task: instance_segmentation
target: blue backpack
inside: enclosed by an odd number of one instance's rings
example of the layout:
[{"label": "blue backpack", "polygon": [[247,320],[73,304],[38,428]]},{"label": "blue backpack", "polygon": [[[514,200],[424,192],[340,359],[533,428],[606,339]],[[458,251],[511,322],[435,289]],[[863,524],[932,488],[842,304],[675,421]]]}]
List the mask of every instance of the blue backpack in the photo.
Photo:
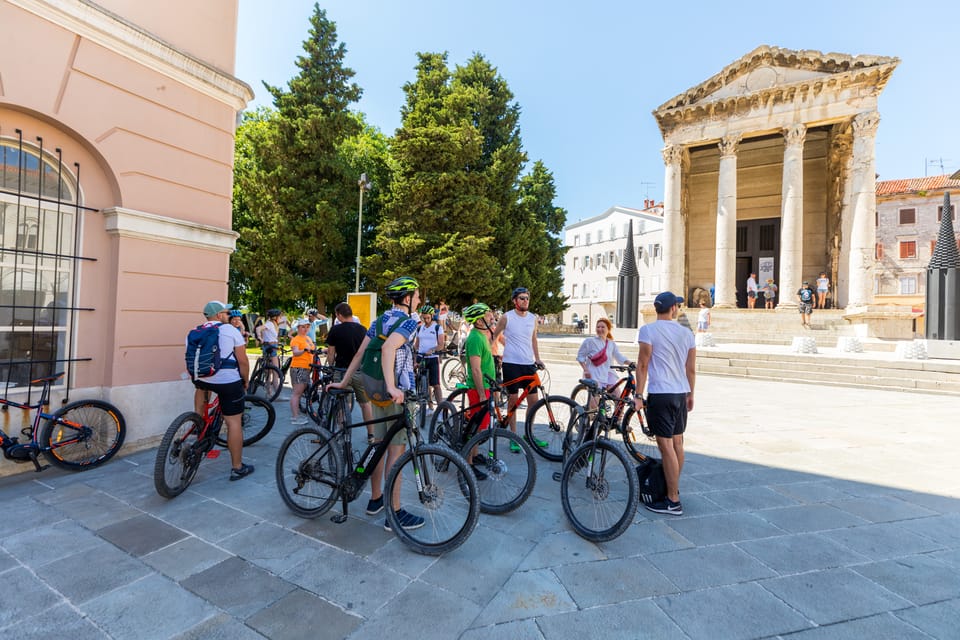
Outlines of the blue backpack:
[{"label": "blue backpack", "polygon": [[232,352],[225,357],[221,354],[219,345],[220,329],[221,323],[206,325],[200,325],[188,333],[185,357],[186,368],[193,380],[210,377],[223,368],[237,368],[237,364]]}]

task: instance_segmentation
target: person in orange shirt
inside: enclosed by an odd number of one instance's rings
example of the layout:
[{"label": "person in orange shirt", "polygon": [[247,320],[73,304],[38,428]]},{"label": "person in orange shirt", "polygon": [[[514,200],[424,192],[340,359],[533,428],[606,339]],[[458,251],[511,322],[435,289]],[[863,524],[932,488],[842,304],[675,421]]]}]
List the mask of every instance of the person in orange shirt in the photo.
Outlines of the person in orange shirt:
[{"label": "person in orange shirt", "polygon": [[289,341],[293,357],[291,362],[290,375],[293,392],[290,399],[291,415],[291,425],[302,425],[308,423],[308,418],[300,414],[300,408],[299,404],[300,398],[310,384],[310,375],[315,345],[307,334],[310,327],[310,320],[302,319],[295,322],[296,335]]}]

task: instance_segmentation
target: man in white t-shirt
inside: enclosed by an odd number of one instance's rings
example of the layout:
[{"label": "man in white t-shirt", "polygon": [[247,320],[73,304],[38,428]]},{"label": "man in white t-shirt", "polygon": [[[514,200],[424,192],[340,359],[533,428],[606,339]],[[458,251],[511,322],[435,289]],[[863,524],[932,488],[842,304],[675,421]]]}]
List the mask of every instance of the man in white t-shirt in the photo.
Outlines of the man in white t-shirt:
[{"label": "man in white t-shirt", "polygon": [[756,273],[751,272],[751,273],[746,283],[746,287],[747,305],[749,309],[754,309],[759,288],[756,279]]},{"label": "man in white t-shirt", "polygon": [[[512,297],[514,309],[501,315],[491,337],[491,341],[496,341],[501,333],[505,336],[502,358],[503,380],[507,382],[522,376],[531,375],[544,365],[539,357],[537,333],[537,316],[529,311],[529,303],[530,295],[528,289],[520,287],[513,290]],[[527,382],[506,385],[508,396],[508,412],[512,410],[517,403],[519,390],[527,386]],[[538,394],[535,390],[527,396],[527,417],[532,406],[537,402]],[[516,434],[516,412],[513,411],[509,420],[510,429]],[[533,443],[540,447],[546,444]]]},{"label": "man in white t-shirt", "polygon": [[418,327],[414,343],[414,347],[418,354],[423,357],[422,366],[426,367],[428,374],[428,384],[431,390],[429,401],[429,406],[431,410],[443,400],[442,390],[440,385],[439,368],[439,357],[438,352],[442,350],[445,343],[443,327],[437,322],[433,321],[435,310],[431,305],[423,305],[418,313],[422,321],[422,325]]},{"label": "man in white t-shirt", "polygon": [[661,456],[668,494],[664,500],[644,505],[648,510],[671,515],[683,515],[682,506],[679,499],[679,479],[684,461],[683,436],[686,428],[688,412],[693,411],[694,397],[696,348],[694,336],[690,330],[675,322],[683,298],[666,291],[659,294],[654,302],[658,320],[641,327],[638,333],[639,353],[638,358],[636,407],[638,411],[645,405],[641,394],[648,381],[646,407],[648,424],[655,436]]},{"label": "man in white t-shirt", "polygon": [[246,342],[238,330],[229,323],[229,312],[232,306],[219,301],[209,301],[202,310],[207,321],[201,327],[219,324],[219,349],[221,354],[230,354],[221,358],[221,368],[212,375],[201,379],[194,380],[195,392],[194,403],[197,414],[203,417],[210,391],[217,393],[224,422],[227,427],[227,440],[231,461],[230,481],[237,480],[254,472],[254,466],[242,462],[244,397],[249,375],[249,362],[246,352]]}]

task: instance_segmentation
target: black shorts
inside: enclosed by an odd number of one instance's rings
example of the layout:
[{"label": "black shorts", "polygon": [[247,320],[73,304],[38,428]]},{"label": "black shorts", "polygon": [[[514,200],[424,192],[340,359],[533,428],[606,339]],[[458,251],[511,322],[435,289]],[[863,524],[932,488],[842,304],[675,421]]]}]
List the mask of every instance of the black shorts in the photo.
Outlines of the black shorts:
[{"label": "black shorts", "polygon": [[[527,376],[532,375],[537,372],[537,368],[535,364],[528,364],[530,365],[509,363],[503,362],[502,366],[503,378],[504,382],[508,382],[522,376]],[[507,384],[506,388],[509,394],[515,394],[526,388],[530,381],[525,380],[512,384]]]},{"label": "black shorts", "polygon": [[651,431],[657,436],[668,438],[685,433],[687,418],[687,393],[678,393],[676,394],[648,394],[646,416]]},{"label": "black shorts", "polygon": [[430,357],[425,357],[421,362],[421,366],[425,367],[428,374],[428,386],[436,386],[440,384],[439,371],[439,357],[432,356]]},{"label": "black shorts", "polygon": [[211,391],[217,394],[219,398],[221,411],[224,416],[230,416],[242,414],[244,411],[244,401],[245,391],[242,382],[238,380],[234,382],[223,384],[214,384],[208,383],[202,380],[194,380],[194,386],[199,389]]}]

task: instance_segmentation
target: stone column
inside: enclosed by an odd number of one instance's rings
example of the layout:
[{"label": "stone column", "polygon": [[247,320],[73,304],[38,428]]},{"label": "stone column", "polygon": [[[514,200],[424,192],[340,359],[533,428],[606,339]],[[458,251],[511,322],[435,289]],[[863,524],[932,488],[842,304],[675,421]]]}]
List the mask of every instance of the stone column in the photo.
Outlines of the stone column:
[{"label": "stone column", "polygon": [[851,181],[852,214],[849,259],[848,263],[849,289],[846,308],[869,305],[873,302],[876,231],[876,183],[875,160],[875,137],[880,118],[876,111],[859,113],[853,120],[853,139]]},{"label": "stone column", "polygon": [[736,306],[736,249],[737,151],[741,138],[741,134],[730,134],[723,137],[719,145],[720,151],[716,238],[715,277],[715,307],[720,308],[732,308]]},{"label": "stone column", "polygon": [[683,146],[668,144],[662,151],[665,167],[664,196],[663,271],[662,290],[669,290],[685,298],[684,285],[685,231],[681,208],[681,163],[683,155]]},{"label": "stone column", "polygon": [[783,130],[785,141],[783,167],[780,262],[779,271],[779,299],[778,308],[795,311],[798,305],[795,293],[801,286],[803,271],[803,147],[807,127],[802,124],[795,124]]}]

